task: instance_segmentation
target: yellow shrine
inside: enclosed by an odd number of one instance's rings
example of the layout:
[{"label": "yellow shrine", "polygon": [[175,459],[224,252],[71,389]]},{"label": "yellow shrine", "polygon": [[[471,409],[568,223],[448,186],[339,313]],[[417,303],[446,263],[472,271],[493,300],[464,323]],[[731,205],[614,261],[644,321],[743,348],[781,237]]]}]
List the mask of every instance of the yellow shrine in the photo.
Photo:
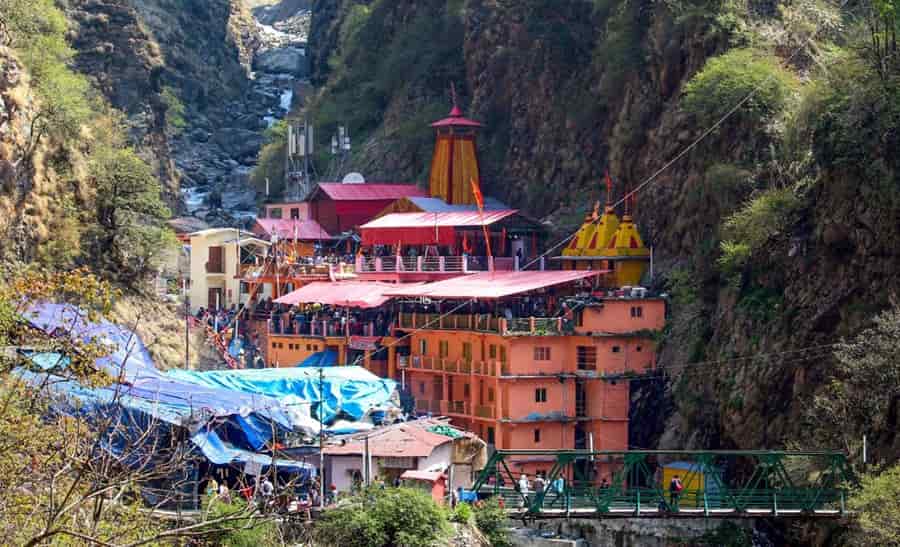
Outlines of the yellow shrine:
[{"label": "yellow shrine", "polygon": [[611,270],[612,274],[607,278],[614,287],[639,285],[650,259],[650,252],[643,242],[631,215],[627,210],[621,221],[615,212],[611,202],[611,182],[607,178],[607,202],[603,214],[599,216],[599,202],[595,204],[592,214],[586,216],[583,225],[557,259],[563,261],[563,269],[588,270]]}]

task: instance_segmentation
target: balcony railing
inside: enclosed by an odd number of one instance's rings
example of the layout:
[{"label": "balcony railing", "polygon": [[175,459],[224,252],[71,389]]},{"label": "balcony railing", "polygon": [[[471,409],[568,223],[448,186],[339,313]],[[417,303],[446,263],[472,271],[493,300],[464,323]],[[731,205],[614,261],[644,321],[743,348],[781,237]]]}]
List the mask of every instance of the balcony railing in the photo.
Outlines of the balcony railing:
[{"label": "balcony railing", "polygon": [[462,330],[469,330],[485,332],[500,333],[505,320],[486,314],[459,314],[443,315],[413,312],[413,313],[399,313],[399,327],[406,329]]},{"label": "balcony railing", "polygon": [[429,356],[414,355],[408,360],[409,368],[420,370],[425,370],[464,374],[475,374],[489,376],[496,376],[498,368],[497,361],[474,361],[467,359],[448,359]]},{"label": "balcony railing", "polygon": [[493,406],[483,405],[477,405],[475,414],[477,417],[491,419],[495,418],[495,409]]},{"label": "balcony railing", "polygon": [[[407,256],[357,257],[355,267],[356,273],[464,273],[484,271],[518,271],[524,267],[518,257],[478,257],[465,255],[463,256],[427,256],[411,257]],[[546,265],[542,257],[535,265],[534,269],[544,270]]]},{"label": "balcony railing", "polygon": [[471,416],[472,407],[470,403],[465,401],[428,400],[420,399],[416,401],[416,410],[419,412],[429,412],[433,414],[456,415]]}]

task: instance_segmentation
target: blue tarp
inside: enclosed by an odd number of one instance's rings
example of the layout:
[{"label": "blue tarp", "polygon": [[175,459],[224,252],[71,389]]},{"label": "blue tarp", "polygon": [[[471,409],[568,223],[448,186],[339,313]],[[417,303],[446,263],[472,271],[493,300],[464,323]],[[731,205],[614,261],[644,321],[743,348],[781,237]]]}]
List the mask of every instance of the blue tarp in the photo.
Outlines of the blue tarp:
[{"label": "blue tarp", "polygon": [[[218,465],[235,464],[245,464],[250,461],[259,462],[263,468],[263,472],[272,465],[273,459],[265,454],[260,454],[237,448],[223,441],[215,431],[203,429],[190,436],[192,441],[210,462]],[[275,459],[275,464],[278,470],[303,474],[307,478],[313,478],[316,473],[315,467],[309,464],[295,460]]]},{"label": "blue tarp", "polygon": [[383,379],[358,366],[315,367],[216,371],[203,372],[180,370],[169,371],[168,375],[174,379],[206,386],[278,398],[293,396],[317,404],[322,398],[319,391],[321,370],[322,374],[321,382],[324,393],[323,421],[329,425],[341,414],[358,421],[372,409],[391,405],[398,386],[393,380]]},{"label": "blue tarp", "polygon": [[23,315],[32,326],[52,335],[61,332],[85,343],[90,342],[101,343],[110,347],[110,355],[97,360],[97,365],[113,377],[121,377],[130,380],[142,377],[156,377],[160,376],[147,349],[137,335],[129,330],[118,326],[104,319],[89,321],[84,312],[75,306],[64,304],[45,303],[32,305]]},{"label": "blue tarp", "polygon": [[298,364],[297,367],[328,367],[337,365],[338,357],[338,353],[333,350],[326,350],[324,351],[314,353]]}]

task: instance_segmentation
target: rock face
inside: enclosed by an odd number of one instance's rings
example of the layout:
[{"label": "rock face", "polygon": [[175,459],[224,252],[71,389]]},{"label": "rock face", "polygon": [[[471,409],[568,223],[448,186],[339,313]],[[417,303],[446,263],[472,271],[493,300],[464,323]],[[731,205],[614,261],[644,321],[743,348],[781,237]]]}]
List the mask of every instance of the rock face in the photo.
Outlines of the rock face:
[{"label": "rock face", "polygon": [[306,55],[303,49],[296,47],[285,47],[265,51],[256,56],[254,60],[254,68],[259,71],[278,74],[289,74],[297,76],[304,76],[306,72]]},{"label": "rock face", "polygon": [[[297,78],[305,73],[305,43],[310,15],[306,4],[289,0],[261,12],[268,16],[265,26],[255,20],[243,1],[227,0],[182,3],[169,0],[76,0],[68,4],[67,14],[76,23],[73,34],[77,68],[92,78],[111,103],[128,114],[133,140],[157,170],[173,209],[183,214],[195,214],[215,224],[231,224],[255,211],[253,196],[248,197],[246,173],[264,142],[264,131],[289,111]],[[168,120],[167,90],[184,105],[185,128],[172,127]],[[222,196],[235,195],[228,204],[241,207],[236,211],[212,211],[208,198],[213,191]]]}]

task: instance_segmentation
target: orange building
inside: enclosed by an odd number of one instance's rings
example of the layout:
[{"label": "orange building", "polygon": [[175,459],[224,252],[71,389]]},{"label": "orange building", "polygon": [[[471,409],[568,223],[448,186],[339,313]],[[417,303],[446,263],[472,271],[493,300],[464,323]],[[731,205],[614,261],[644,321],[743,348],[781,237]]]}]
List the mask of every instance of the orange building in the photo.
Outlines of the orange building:
[{"label": "orange building", "polygon": [[[520,308],[523,301],[542,298],[573,303],[571,319],[518,316],[511,319],[478,313],[428,314],[400,313],[398,330],[410,334],[410,356],[400,378],[415,398],[417,411],[450,416],[455,425],[474,431],[496,449],[563,449],[567,448],[624,449],[628,447],[629,384],[622,374],[643,372],[655,365],[655,342],[650,334],[663,328],[665,321],[665,300],[645,297],[639,292],[613,296],[601,289],[603,272],[530,271],[486,273],[422,286],[396,289],[393,294],[444,301],[452,310],[457,300],[476,299],[498,309]],[[519,468],[512,471],[532,474],[549,470],[550,460],[518,460]]]}]

